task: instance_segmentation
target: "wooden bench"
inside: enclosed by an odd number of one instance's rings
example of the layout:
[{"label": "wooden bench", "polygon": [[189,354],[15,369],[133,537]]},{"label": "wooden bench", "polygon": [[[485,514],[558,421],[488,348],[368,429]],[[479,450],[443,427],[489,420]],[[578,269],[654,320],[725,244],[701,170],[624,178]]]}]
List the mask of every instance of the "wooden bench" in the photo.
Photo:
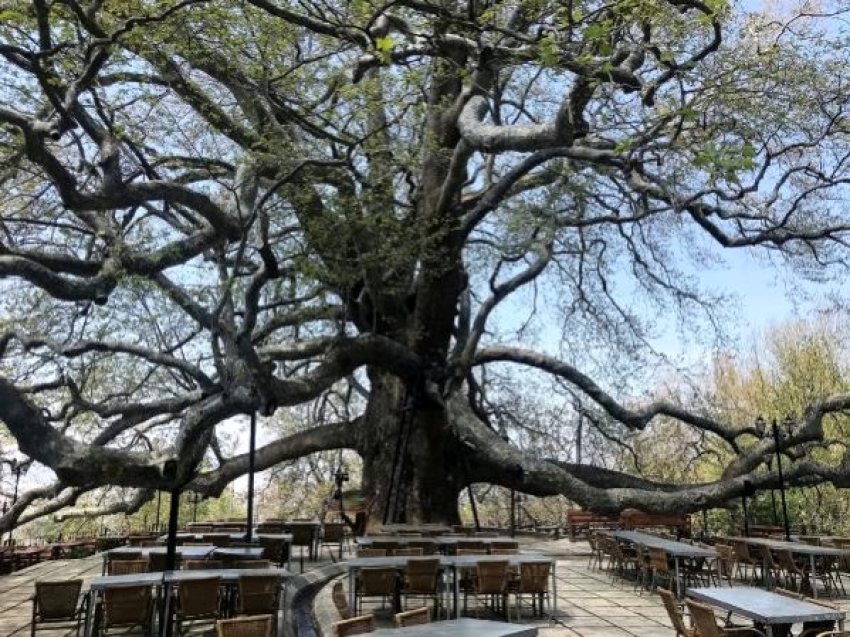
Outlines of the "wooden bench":
[{"label": "wooden bench", "polygon": [[586,535],[591,531],[597,529],[610,529],[617,528],[619,524],[618,520],[609,517],[604,515],[578,509],[570,509],[567,513],[567,522],[566,524],[570,540],[573,541],[580,535]]},{"label": "wooden bench", "polygon": [[620,524],[621,528],[631,530],[645,528],[665,528],[671,531],[675,531],[679,537],[691,537],[691,520],[689,515],[672,515],[650,514],[634,510],[628,510],[622,512],[620,516]]}]

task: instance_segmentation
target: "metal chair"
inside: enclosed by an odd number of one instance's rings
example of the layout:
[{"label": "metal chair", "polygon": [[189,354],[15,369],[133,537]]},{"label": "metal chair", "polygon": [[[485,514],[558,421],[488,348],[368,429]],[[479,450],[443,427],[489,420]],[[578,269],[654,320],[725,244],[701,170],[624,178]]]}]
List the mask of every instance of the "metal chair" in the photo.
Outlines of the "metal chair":
[{"label": "metal chair", "polygon": [[394,615],[394,626],[398,628],[431,623],[431,610],[427,607],[423,607],[399,613]]},{"label": "metal chair", "polygon": [[286,540],[281,540],[263,537],[258,537],[258,545],[264,549],[263,554],[267,559],[275,563],[280,567],[282,567],[289,562],[290,555],[289,546]]},{"label": "metal chair", "polygon": [[185,560],[182,564],[183,570],[206,570],[219,569],[223,568],[223,562],[218,560],[206,560],[199,559],[195,560]]},{"label": "metal chair", "polygon": [[355,635],[374,632],[375,628],[374,616],[370,615],[364,615],[337,622],[332,625],[333,637],[348,637]]},{"label": "metal chair", "polygon": [[86,611],[89,597],[85,597],[80,602],[80,595],[82,584],[82,579],[75,580],[35,582],[35,593],[32,599],[32,614],[31,637],[35,637],[36,631],[39,626],[52,629],[60,629],[73,628],[79,636],[80,622]]},{"label": "metal chair", "polygon": [[[281,578],[276,575],[241,575],[238,580],[236,607],[235,614],[248,616],[263,615],[270,615],[276,619],[280,602]],[[276,635],[277,622],[275,622],[274,629]]]},{"label": "metal chair", "polygon": [[271,637],[273,624],[273,619],[271,615],[253,617],[219,620],[216,625],[217,637]]},{"label": "metal chair", "polygon": [[423,548],[409,548],[399,548],[394,550],[394,555],[398,557],[404,556],[405,557],[419,557],[423,556]]},{"label": "metal chair", "polygon": [[301,573],[304,569],[304,548],[308,547],[308,556],[311,561],[315,561],[315,544],[316,540],[315,533],[315,528],[311,525],[288,525],[284,527],[284,532],[292,535],[291,546],[299,546],[299,552]]}]

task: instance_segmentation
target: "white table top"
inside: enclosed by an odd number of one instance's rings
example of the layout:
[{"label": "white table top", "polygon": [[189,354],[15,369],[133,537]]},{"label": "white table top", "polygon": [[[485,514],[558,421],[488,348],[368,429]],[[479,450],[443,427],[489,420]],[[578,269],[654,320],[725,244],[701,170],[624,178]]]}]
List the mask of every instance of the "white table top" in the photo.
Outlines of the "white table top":
[{"label": "white table top", "polygon": [[[167,547],[120,547],[103,552],[104,560],[110,555],[131,554],[138,553],[145,557],[152,553],[163,554],[167,552]],[[176,547],[176,553],[180,555],[184,558],[204,558],[216,549],[213,545],[204,545],[202,546],[180,546]]]},{"label": "white table top", "polygon": [[687,588],[687,596],[694,599],[743,616],[764,624],[790,624],[807,621],[836,621],[844,618],[844,611],[839,611],[807,601],[797,600],[758,588],[748,587],[720,588]]},{"label": "white table top", "polygon": [[220,547],[215,549],[211,552],[213,556],[219,556],[252,559],[257,559],[261,558],[264,550],[262,547]]},{"label": "white table top", "polygon": [[446,537],[442,536],[432,537],[390,536],[363,536],[356,538],[356,544],[364,546],[370,546],[375,542],[383,542],[392,543],[400,545],[406,545],[413,543],[434,544],[444,546],[453,546],[463,544],[482,544],[487,545],[495,543],[517,543],[517,539],[506,536],[494,537],[472,537],[468,536]]},{"label": "white table top", "polygon": [[468,618],[456,619],[417,625],[404,628],[386,629],[379,629],[370,634],[375,637],[536,637],[538,630],[534,626]]}]

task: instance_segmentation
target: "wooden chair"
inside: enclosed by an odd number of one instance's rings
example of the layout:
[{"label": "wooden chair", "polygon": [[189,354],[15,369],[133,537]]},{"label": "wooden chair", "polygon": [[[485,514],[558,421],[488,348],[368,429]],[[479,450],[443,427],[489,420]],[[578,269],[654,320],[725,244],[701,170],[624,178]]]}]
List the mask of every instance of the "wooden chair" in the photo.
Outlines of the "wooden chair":
[{"label": "wooden chair", "polygon": [[342,559],[343,551],[343,547],[346,537],[345,532],[347,526],[343,523],[325,523],[322,528],[322,532],[321,547],[326,547],[331,560],[335,561],[333,552],[331,551],[330,546],[334,545],[337,547],[339,559]]},{"label": "wooden chair", "polygon": [[735,637],[746,634],[764,637],[764,633],[752,627],[727,627],[718,625],[716,616],[712,607],[707,605],[702,604],[690,599],[686,599],[685,603],[692,618],[695,630],[700,637]]},{"label": "wooden chair", "polygon": [[[797,637],[815,637],[825,632],[831,633],[836,631],[835,621],[826,620],[824,621],[811,621],[803,623],[802,629]],[[819,598],[817,599],[800,595],[800,599],[810,603],[825,607],[831,610],[841,611],[840,605]]]},{"label": "wooden chair", "polygon": [[386,549],[368,548],[361,548],[357,550],[357,557],[384,557],[388,555]]},{"label": "wooden chair", "polygon": [[502,608],[507,609],[507,592],[509,563],[507,560],[477,562],[476,575],[472,590],[473,595],[476,601],[476,615],[480,610],[480,598],[483,596],[495,601],[498,609],[498,604],[502,603]]},{"label": "wooden chair", "polygon": [[355,593],[355,612],[362,611],[364,597],[380,597],[383,606],[388,598],[393,600],[398,584],[398,574],[395,568],[375,567],[377,568],[364,568],[359,570]]},{"label": "wooden chair", "polygon": [[85,615],[87,598],[80,602],[80,593],[82,585],[82,579],[72,580],[35,582],[35,593],[32,599],[32,612],[31,637],[35,637],[36,631],[39,626],[51,629],[68,629],[73,628],[79,636],[81,618]]},{"label": "wooden chair", "polygon": [[805,599],[805,596],[801,593],[800,593],[783,588],[779,587],[775,587],[773,590],[774,593],[793,599],[800,600]]},{"label": "wooden chair", "polygon": [[271,637],[273,624],[273,617],[270,615],[242,618],[219,620],[216,625],[217,633],[217,637]]},{"label": "wooden chair", "polygon": [[509,592],[515,596],[517,615],[517,620],[521,621],[522,597],[530,596],[533,615],[537,609],[542,617],[544,601],[548,601],[551,605],[548,588],[551,564],[547,562],[540,563],[521,563],[519,569],[519,578],[509,585]]},{"label": "wooden chair", "polygon": [[214,569],[217,570],[223,568],[223,562],[219,560],[185,560],[183,563],[183,570],[210,570]]},{"label": "wooden chair", "polygon": [[[162,572],[166,570],[167,553],[163,552],[151,552],[149,555],[149,572]],[[175,555],[174,569],[177,570],[181,569],[182,556],[181,552],[176,552]]]},{"label": "wooden chair", "polygon": [[[252,616],[259,615],[270,615],[276,618],[280,602],[281,578],[275,575],[252,575],[241,575],[238,581],[237,592],[236,614]],[[277,626],[275,621],[274,631],[276,635]]]},{"label": "wooden chair", "polygon": [[188,580],[180,583],[176,591],[175,600],[175,620],[178,637],[181,637],[199,624],[213,625],[218,620],[221,606],[219,593],[221,585],[221,577],[210,577],[196,580]]},{"label": "wooden chair", "polygon": [[229,547],[231,543],[231,539],[229,534],[214,533],[216,534],[205,534],[202,536],[204,544],[210,544],[218,548],[222,548]]},{"label": "wooden chair", "polygon": [[315,561],[316,556],[315,553],[316,543],[315,528],[310,525],[288,525],[284,527],[284,533],[292,534],[291,547],[299,546],[299,552],[301,573],[304,569],[304,548],[308,548],[308,556],[311,561]]},{"label": "wooden chair", "polygon": [[667,588],[672,590],[674,586],[678,589],[679,583],[675,581],[675,573],[674,569],[670,567],[670,560],[667,552],[663,549],[655,547],[648,547],[650,567],[652,570],[652,577],[651,588],[655,588],[659,578],[666,578],[667,582]]},{"label": "wooden chair", "polygon": [[262,537],[258,537],[258,544],[264,549],[263,554],[265,558],[282,567],[289,562],[290,552],[288,543],[284,540]]},{"label": "wooden chair", "polygon": [[342,620],[349,619],[353,616],[352,615],[347,596],[345,592],[343,583],[341,581],[335,583],[332,588],[332,600]]},{"label": "wooden chair", "polygon": [[381,549],[385,550],[385,554],[389,556],[395,555],[395,550],[399,548],[403,548],[397,541],[387,540],[373,540],[372,545],[372,549]]},{"label": "wooden chair", "polygon": [[268,560],[260,559],[253,560],[243,560],[237,561],[233,564],[233,568],[238,569],[254,569],[258,570],[271,568],[272,562]]},{"label": "wooden chair", "polygon": [[587,566],[588,570],[592,570],[594,566],[598,568],[602,567],[603,554],[602,549],[602,538],[596,533],[592,532],[588,534],[588,540],[591,550]]},{"label": "wooden chair", "polygon": [[[495,541],[490,544],[490,550],[491,554],[501,554],[499,553],[494,553],[494,551],[498,551],[511,550],[519,553],[519,544],[517,541],[503,540]],[[503,554],[511,554],[509,553],[500,553]]]},{"label": "wooden chair", "polygon": [[797,564],[790,550],[775,550],[774,554],[776,562],[784,577],[785,588],[793,586],[799,594],[803,585],[808,579],[809,575],[806,568]]},{"label": "wooden chair", "polygon": [[122,560],[110,562],[108,567],[109,569],[109,575],[124,575],[144,573],[148,572],[149,568],[149,561],[146,559],[139,559],[135,560]]},{"label": "wooden chair", "polygon": [[394,554],[395,556],[416,557],[421,557],[423,554],[423,548],[407,548],[401,548],[395,549]]},{"label": "wooden chair", "polygon": [[332,625],[333,637],[348,637],[355,635],[374,632],[375,628],[374,616],[370,615],[364,615],[337,622]]},{"label": "wooden chair", "polygon": [[394,615],[394,626],[397,628],[402,628],[410,626],[431,623],[431,610],[427,607],[423,607],[398,613]]},{"label": "wooden chair", "polygon": [[141,551],[132,551],[134,552],[110,553],[107,554],[106,571],[107,574],[113,574],[111,569],[114,563],[126,561],[136,561],[142,559],[142,555]]},{"label": "wooden chair", "polygon": [[401,592],[404,603],[411,596],[431,597],[434,602],[434,614],[439,616],[440,604],[440,558],[421,558],[408,560],[404,573]]},{"label": "wooden chair", "polygon": [[732,587],[732,579],[736,564],[734,551],[732,545],[716,544],[715,549],[718,554],[717,565],[718,577],[726,579],[727,583]]},{"label": "wooden chair", "polygon": [[131,630],[139,630],[145,635],[150,629],[152,614],[152,594],[150,585],[108,587],[103,590],[102,616],[100,624],[100,636],[105,636],[113,634],[113,629],[117,629],[120,633],[124,634]]},{"label": "wooden chair", "polygon": [[676,637],[695,637],[696,632],[695,629],[686,625],[684,615],[681,608],[676,599],[674,593],[670,590],[659,587],[656,589],[661,598],[673,627],[676,632]]}]

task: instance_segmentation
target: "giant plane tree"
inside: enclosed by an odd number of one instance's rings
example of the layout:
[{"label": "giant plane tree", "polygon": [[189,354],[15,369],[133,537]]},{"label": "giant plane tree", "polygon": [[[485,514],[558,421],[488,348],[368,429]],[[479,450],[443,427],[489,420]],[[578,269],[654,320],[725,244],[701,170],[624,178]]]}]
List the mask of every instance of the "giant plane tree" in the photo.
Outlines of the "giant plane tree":
[{"label": "giant plane tree", "polygon": [[[750,423],[726,422],[705,408],[671,400],[628,400],[581,363],[579,334],[627,353],[644,342],[643,324],[618,293],[625,278],[664,312],[713,318],[713,302],[683,274],[683,260],[710,250],[745,250],[787,264],[802,276],[832,276],[848,265],[850,149],[844,17],[823,4],[794,13],[750,14],[724,0],[217,0],[8,0],[0,6],[0,266],[3,312],[0,328],[0,416],[21,453],[51,470],[56,481],[25,492],[0,521],[0,529],[50,513],[108,484],[135,490],[124,510],[136,508],[159,489],[187,488],[212,496],[248,470],[248,460],[218,444],[222,423],[244,414],[272,415],[318,401],[343,401],[349,408],[259,448],[258,469],[324,450],[352,449],[363,458],[363,492],[377,512],[391,496],[394,510],[410,519],[455,520],[459,493],[469,482],[502,485],[540,496],[560,494],[597,511],[690,511],[727,502],[751,483],[766,488],[777,480],[764,461],[775,449]],[[503,438],[496,397],[488,393],[488,370],[497,369],[519,384],[526,368],[552,377],[576,399],[586,423],[636,431],[668,418],[735,451],[718,480],[677,486],[530,454]],[[850,408],[850,396],[837,394],[811,403],[791,433],[780,441],[792,482],[850,484],[850,453],[835,464],[800,452],[830,442],[828,421]],[[571,347],[551,348],[524,339],[533,329],[509,330],[507,317],[539,294],[546,311],[525,313],[527,320],[554,323]]]}]

